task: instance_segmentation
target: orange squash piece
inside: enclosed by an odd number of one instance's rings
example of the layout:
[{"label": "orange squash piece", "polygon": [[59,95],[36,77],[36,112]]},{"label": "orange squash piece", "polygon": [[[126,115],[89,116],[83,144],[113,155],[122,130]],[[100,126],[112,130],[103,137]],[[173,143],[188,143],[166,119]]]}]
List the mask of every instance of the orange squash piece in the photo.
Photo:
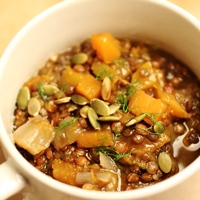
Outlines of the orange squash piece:
[{"label": "orange squash piece", "polygon": [[78,147],[89,148],[97,147],[102,146],[113,146],[114,144],[113,135],[111,131],[109,130],[99,130],[101,131],[93,130],[88,130],[79,134],[78,138],[76,140]]},{"label": "orange squash piece", "polygon": [[84,73],[80,73],[75,71],[69,66],[67,66],[60,79],[59,84],[60,86],[67,85],[77,86],[77,85],[81,80],[85,78],[86,74]]},{"label": "orange squash piece", "polygon": [[30,89],[35,86],[35,87],[38,86],[38,83],[43,83],[41,84],[48,83],[50,79],[50,76],[48,75],[39,75],[37,76],[36,76],[32,78],[25,83],[24,82],[24,86],[26,86]]},{"label": "orange squash piece", "polygon": [[128,107],[131,112],[136,115],[143,113],[156,114],[154,115],[160,116],[166,112],[167,111],[167,107],[165,103],[163,103],[161,99],[156,99],[147,94],[143,91],[138,90],[131,98],[130,103],[129,101]]},{"label": "orange squash piece", "polygon": [[120,48],[120,44],[118,40],[113,37],[110,33],[101,33],[99,34],[95,34],[91,36],[92,42],[92,46],[97,52],[98,57],[104,61],[106,63],[110,63],[114,60],[120,58],[121,54]]},{"label": "orange squash piece", "polygon": [[88,74],[86,75],[85,75],[84,79],[81,79],[78,83],[77,87],[75,88],[76,92],[77,93],[84,96],[89,100],[93,99],[94,98],[99,98],[101,94],[101,89],[102,85],[101,81],[97,80],[96,78],[89,74]]},{"label": "orange squash piece", "polygon": [[72,185],[76,185],[76,176],[78,172],[82,170],[81,167],[80,167],[76,165],[71,163],[67,163],[59,159],[55,159],[52,164],[53,172],[53,176],[55,179],[68,184]]},{"label": "orange squash piece", "polygon": [[169,105],[170,113],[173,116],[181,118],[188,118],[188,114],[184,109],[179,103],[176,99],[174,95],[163,91],[161,91],[159,95],[160,99],[166,104]]}]

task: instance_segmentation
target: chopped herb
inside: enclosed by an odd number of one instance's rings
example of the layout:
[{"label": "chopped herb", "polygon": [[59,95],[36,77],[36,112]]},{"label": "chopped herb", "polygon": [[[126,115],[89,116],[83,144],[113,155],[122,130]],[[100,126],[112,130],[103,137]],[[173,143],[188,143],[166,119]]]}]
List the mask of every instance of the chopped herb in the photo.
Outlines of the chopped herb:
[{"label": "chopped herb", "polygon": [[114,77],[114,74],[111,74],[108,69],[100,69],[96,75],[96,79],[99,80],[103,80],[103,78],[107,76],[110,80],[111,79]]},{"label": "chopped herb", "polygon": [[44,91],[42,84],[39,82],[38,85],[38,90],[39,94],[45,103],[46,101],[47,103],[47,96]]},{"label": "chopped herb", "polygon": [[64,92],[65,93],[68,89],[69,90],[66,84],[63,84],[59,92],[58,93],[58,98],[59,100],[62,96]]},{"label": "chopped herb", "polygon": [[139,86],[139,82],[134,82],[136,83],[132,83],[128,85],[126,91],[125,95],[127,96],[131,96],[136,92],[135,88],[138,84]]},{"label": "chopped herb", "polygon": [[121,67],[121,66],[125,66],[128,62],[124,61],[126,60],[122,58],[120,58],[113,61],[113,62],[116,66]]},{"label": "chopped herb", "polygon": [[138,85],[140,83],[138,82],[134,82],[136,83],[129,84],[127,87],[125,92],[117,97],[119,105],[120,104],[121,104],[121,108],[123,112],[129,112],[128,105],[128,101],[129,97],[133,95],[135,92],[136,91],[134,87]]},{"label": "chopped herb", "polygon": [[[153,122],[153,126],[152,124],[149,128],[143,129],[142,127],[141,130],[144,130],[151,134],[162,134],[165,130],[165,126],[163,122],[161,121],[159,121],[155,120],[154,115],[156,114],[143,113],[141,114],[145,114],[147,118],[148,118]],[[152,131],[150,130],[154,130],[154,132]]]},{"label": "chopped herb", "polygon": [[107,139],[107,137],[103,138],[102,138],[99,140],[103,142],[102,143],[101,145],[102,147]]},{"label": "chopped herb", "polygon": [[124,112],[128,112],[129,111],[128,106],[128,100],[127,96],[122,94],[123,95],[119,95],[117,98],[118,102],[121,106],[122,111]]},{"label": "chopped herb", "polygon": [[116,151],[113,147],[97,147],[95,150],[96,153],[101,152],[108,156],[109,156],[114,160],[116,161],[122,158],[129,156],[131,154],[131,150],[129,153],[125,154],[121,154]]},{"label": "chopped herb", "polygon": [[61,129],[67,126],[69,126],[73,124],[77,119],[78,121],[78,118],[73,118],[73,119],[69,121],[65,121],[63,122],[57,127],[55,128]]}]

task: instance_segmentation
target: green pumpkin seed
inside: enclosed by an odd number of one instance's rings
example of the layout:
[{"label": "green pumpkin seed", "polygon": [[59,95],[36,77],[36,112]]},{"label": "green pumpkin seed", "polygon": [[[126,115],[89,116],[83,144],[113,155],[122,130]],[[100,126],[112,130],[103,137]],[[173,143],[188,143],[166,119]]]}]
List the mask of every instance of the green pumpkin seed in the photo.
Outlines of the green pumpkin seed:
[{"label": "green pumpkin seed", "polygon": [[165,126],[163,122],[161,121],[159,121],[155,123],[154,126],[154,131],[159,134],[162,134],[165,130]]},{"label": "green pumpkin seed", "polygon": [[31,116],[37,116],[39,113],[41,109],[41,105],[39,100],[36,98],[31,98],[29,101],[27,106],[28,112]]},{"label": "green pumpkin seed", "polygon": [[77,53],[73,55],[71,59],[71,62],[74,64],[84,64],[88,59],[88,55],[85,53]]},{"label": "green pumpkin seed", "polygon": [[131,126],[143,120],[146,116],[146,114],[144,113],[141,114],[133,118],[126,123],[126,126]]},{"label": "green pumpkin seed", "polygon": [[86,118],[88,117],[88,110],[89,106],[85,105],[87,106],[83,106],[79,111],[79,112],[81,116],[81,117]]},{"label": "green pumpkin seed", "polygon": [[165,173],[169,173],[171,170],[172,166],[172,162],[171,158],[167,153],[163,152],[161,152],[158,157],[158,164],[161,170]]},{"label": "green pumpkin seed", "polygon": [[111,80],[106,76],[105,76],[102,83],[101,95],[103,100],[108,100],[110,98],[111,92]]},{"label": "green pumpkin seed", "polygon": [[97,121],[98,117],[94,109],[90,107],[88,109],[88,118],[93,128],[97,130],[100,130],[101,126],[99,122]]},{"label": "green pumpkin seed", "polygon": [[91,100],[90,103],[91,107],[93,108],[96,113],[102,116],[106,116],[110,115],[110,109],[107,103],[99,99],[95,98]]},{"label": "green pumpkin seed", "polygon": [[71,100],[71,97],[65,97],[60,99],[54,100],[55,105],[56,104],[60,104],[67,103]]},{"label": "green pumpkin seed", "polygon": [[55,86],[48,84],[46,84],[42,86],[43,88],[44,93],[48,96],[49,96],[53,95],[59,91],[59,89]]},{"label": "green pumpkin seed", "polygon": [[119,104],[112,104],[109,106],[110,110],[110,115],[114,114],[116,111],[120,109],[121,105]]},{"label": "green pumpkin seed", "polygon": [[115,116],[104,116],[100,117],[96,120],[101,121],[118,121],[121,119],[119,117]]},{"label": "green pumpkin seed", "polygon": [[74,96],[73,94],[71,98],[74,103],[78,105],[85,105],[89,103],[89,102],[84,96],[76,94],[74,94]]},{"label": "green pumpkin seed", "polygon": [[25,110],[27,106],[28,102],[30,99],[30,92],[29,88],[25,86],[26,87],[22,87],[19,92],[17,98],[17,105],[20,109]]},{"label": "green pumpkin seed", "polygon": [[68,108],[68,112],[72,112],[78,109],[78,106],[75,104],[70,104]]}]

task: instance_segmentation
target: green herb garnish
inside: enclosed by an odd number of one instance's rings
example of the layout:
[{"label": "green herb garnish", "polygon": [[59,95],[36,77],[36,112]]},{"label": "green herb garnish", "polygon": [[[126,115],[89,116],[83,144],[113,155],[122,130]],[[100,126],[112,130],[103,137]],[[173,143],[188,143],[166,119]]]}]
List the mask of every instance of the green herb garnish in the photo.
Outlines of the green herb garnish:
[{"label": "green herb garnish", "polygon": [[65,121],[61,123],[58,127],[55,128],[59,129],[63,129],[64,127],[72,125],[77,119],[78,121],[78,118],[73,118],[73,119],[69,121]]},{"label": "green herb garnish", "polygon": [[121,108],[123,112],[129,112],[128,105],[129,100],[130,96],[134,95],[135,91],[136,92],[135,88],[139,83],[140,82],[137,82],[129,84],[126,88],[126,91],[122,94],[117,97],[118,103],[121,104]]},{"label": "green herb garnish", "polygon": [[136,91],[135,88],[138,84],[139,86],[139,82],[136,82],[132,83],[128,85],[126,90],[125,95],[129,97],[135,94]]},{"label": "green herb garnish", "polygon": [[96,79],[99,80],[103,80],[103,78],[107,76],[110,80],[111,79],[114,77],[114,74],[111,74],[108,69],[100,69],[96,75]]},{"label": "green herb garnish", "polygon": [[112,147],[98,147],[94,150],[96,153],[100,152],[104,153],[106,155],[111,157],[112,159],[116,161],[122,158],[129,156],[131,154],[131,150],[129,153],[125,154],[121,154],[118,152]]},{"label": "green herb garnish", "polygon": [[69,90],[66,84],[63,84],[59,92],[58,93],[58,98],[59,100],[62,96],[64,92],[65,93],[68,89]]},{"label": "green herb garnish", "polygon": [[128,97],[124,94],[120,95],[117,97],[118,102],[121,106],[122,111],[124,112],[128,112],[129,111],[128,106]]},{"label": "green herb garnish", "polygon": [[[164,133],[165,129],[165,126],[163,122],[161,121],[159,121],[155,120],[154,115],[156,114],[142,113],[146,115],[146,117],[150,119],[153,123],[154,124],[149,127],[150,128],[142,129],[141,127],[141,130],[144,130],[151,134],[160,134]],[[153,128],[154,132],[150,131],[151,130],[152,130]]]},{"label": "green herb garnish", "polygon": [[44,102],[47,102],[47,96],[44,91],[42,84],[39,82],[38,83],[38,90],[39,94]]}]

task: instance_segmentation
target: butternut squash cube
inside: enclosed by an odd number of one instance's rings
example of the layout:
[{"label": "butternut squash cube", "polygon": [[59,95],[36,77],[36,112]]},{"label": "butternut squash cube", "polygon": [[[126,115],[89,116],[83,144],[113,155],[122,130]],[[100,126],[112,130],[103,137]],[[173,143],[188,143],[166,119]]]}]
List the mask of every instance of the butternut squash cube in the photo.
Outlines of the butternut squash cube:
[{"label": "butternut squash cube", "polygon": [[85,75],[84,79],[79,80],[79,81],[75,89],[77,93],[84,96],[89,100],[93,99],[94,98],[99,98],[101,94],[101,89],[102,85],[101,81],[97,80],[96,78],[89,74],[88,74],[86,75]]}]

